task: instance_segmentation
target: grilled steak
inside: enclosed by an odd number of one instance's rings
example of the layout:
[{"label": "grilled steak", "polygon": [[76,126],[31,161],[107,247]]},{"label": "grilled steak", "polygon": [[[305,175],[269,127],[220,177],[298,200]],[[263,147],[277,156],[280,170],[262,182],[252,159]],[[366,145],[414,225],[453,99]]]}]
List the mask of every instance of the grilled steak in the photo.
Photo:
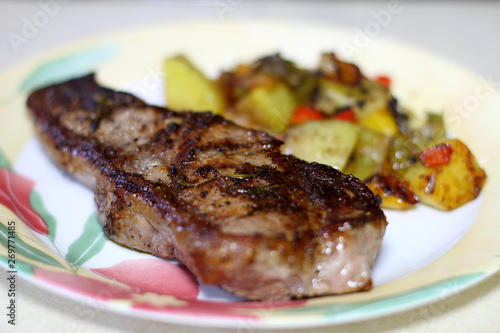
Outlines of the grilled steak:
[{"label": "grilled steak", "polygon": [[180,113],[146,104],[132,95],[97,86],[93,74],[38,90],[29,97],[28,103],[39,137],[55,160],[94,190],[99,219],[108,238],[122,245],[161,257],[175,257],[187,266],[203,283],[216,285],[235,294],[253,299],[282,299],[352,292],[371,289],[371,267],[379,249],[386,226],[386,219],[373,194],[362,182],[325,165],[310,163],[280,153],[281,141],[263,132],[244,128],[211,113]]}]

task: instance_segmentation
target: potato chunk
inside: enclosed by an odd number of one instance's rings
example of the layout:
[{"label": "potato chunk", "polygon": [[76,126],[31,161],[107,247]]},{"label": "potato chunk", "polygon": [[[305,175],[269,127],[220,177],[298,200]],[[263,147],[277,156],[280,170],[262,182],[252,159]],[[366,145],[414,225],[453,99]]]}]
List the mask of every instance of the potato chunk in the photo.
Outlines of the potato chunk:
[{"label": "potato chunk", "polygon": [[208,78],[200,71],[183,55],[179,55],[174,57],[164,60],[164,68],[166,80],[165,90],[167,103],[167,107],[180,111],[210,111],[217,114],[221,114],[226,106],[221,92],[216,83]]},{"label": "potato chunk", "polygon": [[456,139],[445,139],[430,145],[431,148],[441,145],[446,145],[451,152],[448,158],[443,162],[438,157],[433,165],[426,166],[420,160],[402,172],[402,176],[410,185],[411,190],[417,195],[422,203],[429,205],[442,210],[448,211],[458,207],[476,198],[479,194],[486,180],[486,174],[484,170],[480,168],[473,155],[464,143]]},{"label": "potato chunk", "polygon": [[273,134],[278,134],[283,133],[289,124],[293,111],[296,106],[296,101],[290,89],[284,83],[279,83],[268,87],[266,86],[253,88],[250,92],[237,103],[236,108],[237,112],[248,114],[252,114],[253,119],[260,128],[269,131]]},{"label": "potato chunk", "polygon": [[404,210],[412,207],[418,202],[418,198],[415,195],[409,188],[409,184],[395,176],[391,171],[383,170],[364,182],[374,194],[380,198],[381,202],[380,207],[384,209]]}]

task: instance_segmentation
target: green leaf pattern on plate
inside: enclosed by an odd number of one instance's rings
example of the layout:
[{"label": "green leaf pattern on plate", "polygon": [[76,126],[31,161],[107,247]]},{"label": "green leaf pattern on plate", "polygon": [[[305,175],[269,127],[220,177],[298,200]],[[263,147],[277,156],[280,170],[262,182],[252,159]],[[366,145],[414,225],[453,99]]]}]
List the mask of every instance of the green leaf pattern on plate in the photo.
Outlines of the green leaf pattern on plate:
[{"label": "green leaf pattern on plate", "polygon": [[84,226],[83,232],[78,239],[73,242],[70,246],[67,254],[66,255],[66,260],[74,265],[80,266],[99,253],[102,249],[106,241],[102,228],[97,218],[97,214],[93,213],[87,220]]},{"label": "green leaf pattern on plate", "polygon": [[44,204],[41,195],[35,190],[31,190],[29,197],[29,201],[31,206],[36,212],[45,222],[47,226],[48,230],[48,234],[47,236],[51,241],[54,244],[56,236],[57,222],[53,215],[47,210]]},{"label": "green leaf pattern on plate", "polygon": [[[106,241],[96,214],[94,213],[86,221],[83,232],[71,245],[65,258],[67,262],[73,265],[78,266],[86,262],[101,251]],[[44,220],[48,228],[48,234],[46,237],[51,241],[54,246],[56,251],[61,255],[55,243],[57,231],[57,221],[53,215],[47,210],[43,202],[43,198],[36,190],[32,190],[29,195],[29,202],[34,211]],[[15,247],[16,253],[38,262],[62,268],[68,268],[61,265],[57,260],[22,241],[19,237],[15,237]],[[6,254],[8,250],[8,230],[4,225],[0,224],[0,242],[6,249]],[[0,168],[13,170],[10,163],[0,150]],[[8,257],[0,256],[0,262],[7,266]],[[31,268],[24,264],[26,273],[31,275]],[[20,260],[16,258],[16,267],[20,267],[17,264]],[[20,268],[19,271],[24,272]]]},{"label": "green leaf pattern on plate", "polygon": [[[25,276],[30,278],[33,274],[33,266],[30,264],[18,258],[16,258],[15,264],[15,268],[16,272],[20,272],[21,273]],[[0,256],[0,262],[4,264],[5,268],[9,266],[9,258],[4,256]]]},{"label": "green leaf pattern on plate", "polygon": [[[21,240],[20,237],[16,237],[13,239],[15,242],[15,248],[16,256],[21,255],[32,260],[47,264],[52,266],[63,267],[60,263],[55,260],[51,257],[40,251],[32,247]],[[8,229],[2,224],[0,224],[0,242],[8,249],[8,242],[9,236]]]},{"label": "green leaf pattern on plate", "polygon": [[91,73],[99,63],[109,59],[116,53],[118,49],[117,45],[111,44],[107,44],[91,49],[64,56],[42,64],[29,75],[20,86],[20,91],[25,92],[32,91],[43,86],[59,82],[82,75]]},{"label": "green leaf pattern on plate", "polygon": [[11,170],[11,165],[7,158],[5,156],[0,149],[0,168]]}]

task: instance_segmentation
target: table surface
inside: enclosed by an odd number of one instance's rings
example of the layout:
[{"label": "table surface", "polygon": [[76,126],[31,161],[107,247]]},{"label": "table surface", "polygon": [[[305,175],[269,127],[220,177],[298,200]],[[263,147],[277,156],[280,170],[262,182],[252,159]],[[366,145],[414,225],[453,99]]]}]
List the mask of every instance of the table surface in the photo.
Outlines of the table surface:
[{"label": "table surface", "polygon": [[[300,1],[266,1],[262,0],[232,1],[233,8],[224,18],[218,15],[216,5],[227,0],[191,1],[107,1],[95,2],[51,0],[37,1],[2,1],[0,3],[0,74],[11,67],[54,47],[105,31],[179,19],[208,19],[214,20],[246,18],[268,18],[305,20],[343,25],[349,29],[362,29],[367,22],[373,19],[372,13],[388,6],[389,1],[382,2]],[[395,38],[442,55],[494,82],[500,82],[500,37],[500,2],[455,2],[403,1],[399,2],[403,9],[381,32],[381,36]],[[475,286],[437,302],[413,310],[361,322],[317,329],[317,332],[468,332],[500,332],[500,274],[495,274]],[[5,318],[0,320],[0,332],[58,332],[208,332],[231,332],[236,330],[226,329],[207,329],[154,322],[128,317],[92,307],[52,293],[21,279],[17,286],[18,317],[16,326],[8,325]],[[42,3],[46,3],[57,1],[60,5],[57,12],[36,36],[16,49],[10,43],[8,37],[9,32],[19,33],[25,20],[41,10]],[[7,281],[0,278],[0,299],[7,299]],[[99,24],[88,24],[91,20]]]}]

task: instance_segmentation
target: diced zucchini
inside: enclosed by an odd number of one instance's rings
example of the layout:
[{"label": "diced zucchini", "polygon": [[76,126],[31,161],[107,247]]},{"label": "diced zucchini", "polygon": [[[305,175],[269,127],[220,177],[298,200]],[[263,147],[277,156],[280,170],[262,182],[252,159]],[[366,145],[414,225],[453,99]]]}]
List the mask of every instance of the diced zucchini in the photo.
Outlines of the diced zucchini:
[{"label": "diced zucchini", "polygon": [[324,120],[320,121],[311,121],[298,125],[290,127],[286,134],[285,143],[282,148],[283,153],[294,155],[309,162],[316,162],[329,165],[338,169],[342,170],[345,166],[355,147],[360,127],[354,124],[348,122],[333,120]]},{"label": "diced zucchini", "polygon": [[424,140],[428,142],[436,140],[443,139],[446,137],[446,133],[443,119],[442,115],[438,114],[428,113],[427,118],[426,124],[419,130]]},{"label": "diced zucchini", "polygon": [[392,169],[397,173],[401,173],[406,169],[412,166],[418,159],[418,155],[425,147],[421,145],[421,140],[416,136],[414,134],[419,132],[410,131],[412,132],[402,134],[404,133],[399,132],[395,136],[391,138],[391,142],[389,147],[388,158],[389,164]]},{"label": "diced zucchini", "polygon": [[237,103],[236,108],[237,112],[251,115],[259,126],[265,130],[275,134],[283,133],[289,124],[293,112],[296,106],[296,101],[290,89],[284,83],[279,83],[269,87],[258,87],[253,89]]},{"label": "diced zucchini", "polygon": [[386,158],[389,145],[389,138],[380,132],[364,127],[359,132],[357,142],[350,160],[344,171],[346,173],[352,174],[361,180],[365,180],[374,175],[381,167]]},{"label": "diced zucchini", "polygon": [[298,104],[301,105],[305,104],[309,104],[311,100],[311,96],[316,86],[316,84],[317,78],[312,75],[308,75],[303,77],[301,84],[296,87],[293,92]]},{"label": "diced zucchini", "polygon": [[323,78],[318,80],[318,90],[319,88],[318,96],[315,107],[319,110],[327,114],[333,114],[336,110],[357,105],[357,101],[362,100],[365,98],[358,87],[353,87],[349,86]]},{"label": "diced zucchini", "polygon": [[216,83],[208,78],[199,70],[183,55],[180,55],[164,60],[164,68],[166,80],[165,89],[167,106],[172,109],[182,111],[210,111],[217,114],[221,114],[223,112],[225,105],[222,94]]}]

